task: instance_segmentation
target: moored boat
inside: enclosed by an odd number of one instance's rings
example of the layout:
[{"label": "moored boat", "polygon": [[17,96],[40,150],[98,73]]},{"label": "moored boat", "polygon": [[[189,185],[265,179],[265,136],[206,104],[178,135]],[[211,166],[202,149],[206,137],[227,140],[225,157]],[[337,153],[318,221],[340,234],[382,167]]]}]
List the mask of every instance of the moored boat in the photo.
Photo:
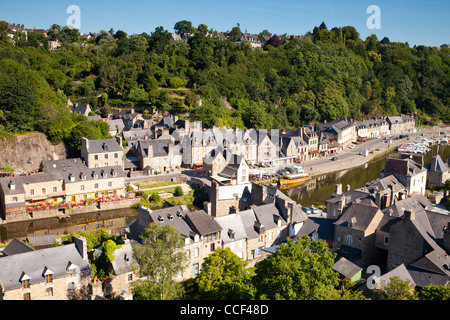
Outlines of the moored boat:
[{"label": "moored boat", "polygon": [[290,186],[304,182],[308,181],[312,178],[307,174],[305,173],[301,173],[299,174],[285,175],[279,180],[280,186],[285,187]]}]

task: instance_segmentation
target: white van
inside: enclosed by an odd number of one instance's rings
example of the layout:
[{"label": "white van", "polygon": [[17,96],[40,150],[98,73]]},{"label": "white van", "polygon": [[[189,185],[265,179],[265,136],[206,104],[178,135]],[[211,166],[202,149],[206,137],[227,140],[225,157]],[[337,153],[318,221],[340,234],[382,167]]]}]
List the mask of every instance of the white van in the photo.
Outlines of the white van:
[{"label": "white van", "polygon": [[303,167],[300,165],[294,165],[293,168],[296,172],[297,173],[303,173],[304,171]]}]

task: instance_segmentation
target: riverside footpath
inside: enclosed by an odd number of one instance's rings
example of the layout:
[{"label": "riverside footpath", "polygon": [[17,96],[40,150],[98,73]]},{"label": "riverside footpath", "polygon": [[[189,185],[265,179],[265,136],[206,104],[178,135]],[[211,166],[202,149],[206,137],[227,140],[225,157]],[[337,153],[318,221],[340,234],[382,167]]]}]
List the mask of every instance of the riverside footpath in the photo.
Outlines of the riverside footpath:
[{"label": "riverside footpath", "polygon": [[[439,127],[432,127],[430,128],[423,128],[422,132],[410,133],[407,138],[394,140],[390,143],[386,143],[384,138],[371,140],[366,142],[355,145],[355,149],[346,148],[335,156],[339,159],[333,162],[332,157],[309,160],[301,163],[306,173],[313,176],[345,170],[364,165],[374,158],[382,155],[388,152],[393,151],[402,144],[416,140],[420,138],[422,133],[425,133],[427,138],[437,138],[439,133],[439,132],[450,133],[450,128],[443,128],[439,131]],[[366,156],[361,155],[363,148],[369,150],[369,154]],[[398,138],[400,135],[392,135],[391,138]]]}]

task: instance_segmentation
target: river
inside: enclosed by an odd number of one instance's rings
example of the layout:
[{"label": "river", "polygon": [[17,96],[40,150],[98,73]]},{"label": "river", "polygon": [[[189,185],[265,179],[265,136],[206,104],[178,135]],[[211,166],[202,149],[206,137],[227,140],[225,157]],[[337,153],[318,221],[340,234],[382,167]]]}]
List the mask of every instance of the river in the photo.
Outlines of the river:
[{"label": "river", "polygon": [[[9,223],[0,226],[0,242],[5,242],[15,238],[23,239],[28,236],[39,235],[55,235],[59,237],[64,235],[68,235],[79,230],[96,230],[102,228],[109,231],[113,234],[119,235],[124,233],[126,227],[134,220],[138,217],[138,209],[127,208],[114,210],[100,211],[93,213],[78,214],[64,219],[60,219],[56,217],[52,218]],[[371,161],[363,166],[337,172],[322,175],[312,178],[311,181],[304,185],[282,191],[294,200],[304,206],[318,206],[326,204],[326,200],[330,199],[336,184],[342,183],[344,191],[347,184],[353,189],[363,187],[366,183],[379,178],[380,171],[384,169],[385,159],[388,156],[395,157],[399,156],[397,152],[392,153]],[[430,164],[432,156],[439,153],[444,160],[450,158],[450,146],[433,146],[432,150],[425,155],[424,160],[425,165]]]}]

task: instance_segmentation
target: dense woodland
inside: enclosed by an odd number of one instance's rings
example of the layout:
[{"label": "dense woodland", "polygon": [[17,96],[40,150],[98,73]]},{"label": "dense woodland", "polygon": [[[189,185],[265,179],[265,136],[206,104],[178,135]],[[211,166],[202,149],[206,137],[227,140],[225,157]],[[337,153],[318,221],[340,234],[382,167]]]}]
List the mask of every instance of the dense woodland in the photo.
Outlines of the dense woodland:
[{"label": "dense woodland", "polygon": [[[195,29],[189,21],[180,21],[173,28],[178,34],[195,33],[189,40],[171,41],[170,32],[159,26],[153,32],[129,36],[124,31],[102,30],[95,39],[82,39],[78,31],[52,24],[48,32],[48,38],[38,33],[29,32],[27,37],[17,32],[11,41],[5,34],[6,23],[0,20],[0,87],[0,136],[36,131],[45,132],[53,143],[65,142],[75,150],[79,149],[81,136],[96,139],[108,136],[108,127],[103,121],[91,121],[71,113],[67,107],[68,97],[74,103],[89,103],[95,112],[104,116],[111,112],[111,108],[132,105],[143,107],[146,114],[158,110],[203,121],[205,126],[237,126],[243,128],[290,128],[342,117],[360,119],[386,115],[415,114],[420,124],[434,124],[439,119],[450,123],[450,49],[420,46],[411,47],[406,43],[392,43],[386,38],[379,40],[375,34],[361,40],[356,28],[350,26],[328,29],[324,22],[302,39],[289,40],[287,35],[272,35],[266,29],[262,33],[271,37],[262,49],[253,49],[246,41],[240,47],[232,41],[238,39],[241,33],[239,24],[226,33],[231,40],[204,37],[208,27],[202,24]],[[63,45],[55,51],[48,50],[48,42],[58,39]]]}]

